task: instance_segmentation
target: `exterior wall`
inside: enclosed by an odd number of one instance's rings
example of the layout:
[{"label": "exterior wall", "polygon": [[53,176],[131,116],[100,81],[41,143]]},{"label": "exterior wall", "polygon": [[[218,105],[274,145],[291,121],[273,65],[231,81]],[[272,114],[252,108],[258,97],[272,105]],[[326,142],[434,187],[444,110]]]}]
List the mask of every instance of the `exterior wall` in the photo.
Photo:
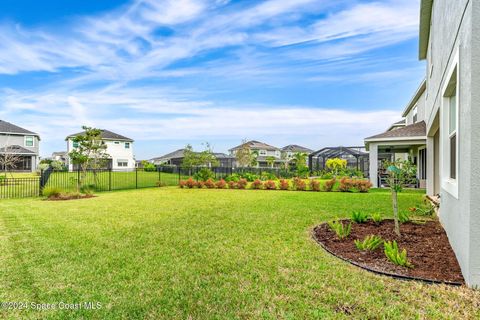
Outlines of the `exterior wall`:
[{"label": "exterior wall", "polygon": [[[480,103],[478,95],[479,75],[478,55],[480,49],[478,45],[478,23],[480,23],[479,1],[459,0],[455,1],[445,0],[433,1],[432,19],[429,48],[427,55],[427,80],[426,99],[427,131],[434,125],[435,118],[440,114],[440,130],[439,159],[434,160],[440,164],[440,189],[441,199],[440,220],[444,226],[461,267],[466,281],[471,286],[480,286],[480,248],[478,244],[480,240],[480,198],[471,195],[478,195],[480,190],[479,180],[480,176],[480,158],[478,146],[480,142],[480,134],[471,129],[480,127],[480,113],[478,109],[473,110],[473,105]],[[457,131],[458,155],[458,165],[457,176],[455,185],[448,181],[444,167],[446,161],[444,154],[447,128],[445,121],[442,117],[444,108],[443,89],[450,79],[449,71],[454,65],[458,53],[458,81],[457,86],[459,115]],[[477,35],[472,39],[472,28],[476,28]],[[430,158],[436,152],[429,152]],[[472,81],[476,81],[475,89]],[[477,24],[472,24],[472,18]]]},{"label": "exterior wall", "polygon": [[33,136],[31,135],[24,135],[12,134],[10,135],[0,134],[0,148],[5,146],[14,145],[18,145],[35,153],[35,156],[32,156],[31,162],[32,172],[36,170],[39,160],[39,145],[40,141],[38,136],[33,135],[34,139],[34,147],[27,147],[25,144],[25,136]]},{"label": "exterior wall", "polygon": [[[419,121],[425,120],[426,116],[426,109],[425,111],[426,105],[426,100],[425,91],[420,97],[418,100],[416,105],[417,109],[417,121],[415,122],[421,122]],[[406,117],[406,125],[410,125],[413,124],[414,112],[415,107],[413,107],[409,112]]]},{"label": "exterior wall", "polygon": [[[135,169],[136,163],[135,163],[133,147],[133,142],[129,142],[131,147],[128,149],[125,148],[125,141],[117,140],[104,140],[107,146],[106,152],[110,155],[110,159],[112,159],[112,169],[117,170],[127,170],[127,169],[131,170]],[[73,140],[68,138],[67,143],[67,147],[68,153],[73,150]],[[121,166],[123,167],[118,166],[118,160],[127,160],[129,166],[125,167]],[[69,170],[73,170],[73,165],[69,162]],[[114,143],[118,141],[118,144]]]}]

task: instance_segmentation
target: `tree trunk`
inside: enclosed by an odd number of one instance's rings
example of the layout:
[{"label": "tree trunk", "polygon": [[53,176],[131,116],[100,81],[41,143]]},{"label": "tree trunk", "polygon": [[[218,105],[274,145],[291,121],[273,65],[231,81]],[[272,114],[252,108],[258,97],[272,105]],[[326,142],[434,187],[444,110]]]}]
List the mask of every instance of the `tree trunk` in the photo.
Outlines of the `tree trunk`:
[{"label": "tree trunk", "polygon": [[396,235],[399,237],[401,236],[400,231],[399,221],[398,206],[398,200],[397,191],[393,190],[392,191],[392,195],[393,211],[394,215],[395,231]]}]

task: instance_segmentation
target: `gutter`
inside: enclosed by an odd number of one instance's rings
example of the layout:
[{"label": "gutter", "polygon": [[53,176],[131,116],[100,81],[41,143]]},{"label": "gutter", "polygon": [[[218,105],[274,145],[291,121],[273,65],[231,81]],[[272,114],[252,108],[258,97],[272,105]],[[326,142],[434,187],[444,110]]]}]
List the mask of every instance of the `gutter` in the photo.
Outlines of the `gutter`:
[{"label": "gutter", "polygon": [[421,0],[420,21],[419,44],[419,59],[422,60],[426,59],[428,50],[429,39],[430,35],[431,17],[432,14],[433,0]]}]

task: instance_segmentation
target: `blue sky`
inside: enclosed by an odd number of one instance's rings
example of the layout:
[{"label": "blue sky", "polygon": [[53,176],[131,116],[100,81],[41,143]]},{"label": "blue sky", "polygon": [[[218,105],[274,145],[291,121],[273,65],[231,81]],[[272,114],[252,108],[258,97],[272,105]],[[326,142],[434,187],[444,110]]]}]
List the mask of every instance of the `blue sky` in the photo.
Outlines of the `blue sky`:
[{"label": "blue sky", "polygon": [[362,145],[364,137],[383,131],[393,122],[399,120],[401,112],[424,75],[424,63],[417,60],[419,0],[387,0],[377,1],[355,0],[270,0],[262,1],[240,0],[219,0],[47,1],[5,0],[0,3],[0,118],[37,132],[42,136],[41,153],[45,156],[65,149],[64,136],[77,131],[83,124],[111,130],[135,139],[136,159],[148,159],[191,144],[200,149],[202,142],[210,142],[216,152],[224,152],[245,138],[260,140],[280,147],[289,144],[301,144],[313,149],[341,145]]}]

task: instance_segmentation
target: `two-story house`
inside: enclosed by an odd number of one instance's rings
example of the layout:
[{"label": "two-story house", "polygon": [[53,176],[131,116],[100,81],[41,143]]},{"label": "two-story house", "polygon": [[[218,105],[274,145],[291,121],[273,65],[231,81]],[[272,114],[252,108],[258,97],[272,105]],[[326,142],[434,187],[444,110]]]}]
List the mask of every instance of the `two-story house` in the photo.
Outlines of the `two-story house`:
[{"label": "two-story house", "polygon": [[400,159],[412,161],[417,167],[417,176],[419,183],[419,187],[426,188],[427,170],[427,145],[425,115],[426,81],[423,81],[409,103],[407,105],[402,115],[404,119],[391,125],[385,132],[364,139],[366,147],[369,152],[369,170],[370,180],[375,187],[381,186],[382,161],[387,160],[392,161]]},{"label": "two-story house", "polygon": [[[21,171],[30,172],[36,170],[39,159],[39,146],[40,138],[38,134],[5,121],[0,120],[0,157],[4,157],[7,155],[12,155],[11,158],[15,160],[12,168],[6,168],[12,171]],[[3,166],[0,162],[0,170],[4,170]]]},{"label": "two-story house", "polygon": [[237,151],[245,147],[245,146],[249,148],[251,152],[256,154],[257,167],[267,167],[271,166],[271,162],[273,162],[273,166],[276,167],[280,166],[285,162],[282,159],[281,149],[255,140],[252,140],[245,143],[230,149],[229,148],[229,152],[232,157],[235,157]]},{"label": "two-story house", "polygon": [[[106,168],[117,170],[134,170],[136,166],[133,147],[134,140],[108,130],[101,129],[101,139],[107,145],[106,152],[109,156],[106,166]],[[74,140],[74,137],[85,134],[82,132],[74,134],[70,135],[66,137],[67,145],[67,152],[69,153],[79,146]],[[68,164],[69,170],[74,170],[76,169],[69,158]]]}]

